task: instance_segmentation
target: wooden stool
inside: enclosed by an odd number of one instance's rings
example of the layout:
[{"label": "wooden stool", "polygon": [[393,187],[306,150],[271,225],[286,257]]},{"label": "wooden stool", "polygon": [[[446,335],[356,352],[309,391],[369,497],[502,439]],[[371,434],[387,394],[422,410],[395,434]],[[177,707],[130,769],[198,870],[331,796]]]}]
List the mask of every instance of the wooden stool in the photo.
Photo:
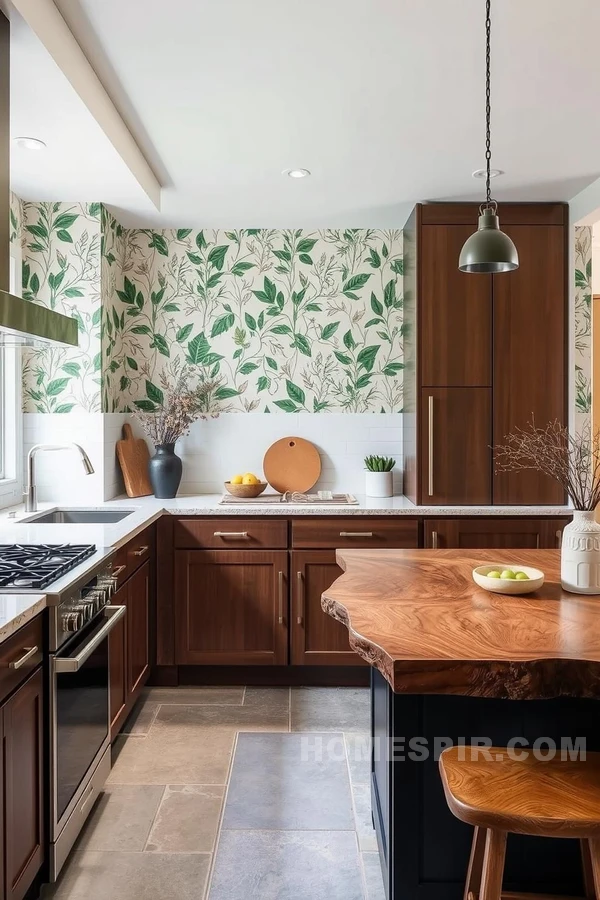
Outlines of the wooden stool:
[{"label": "wooden stool", "polygon": [[[473,748],[467,747],[450,747],[442,752],[439,761],[440,772],[448,805],[454,816],[475,827],[464,896],[466,900],[501,900],[507,833],[563,838],[580,838],[585,890],[588,900],[600,900],[600,753],[587,753],[585,760],[560,760],[559,756],[547,761],[535,759],[530,750],[524,760],[512,759],[505,748]],[[531,894],[504,894],[506,898],[543,896]],[[516,748],[516,754],[522,753],[521,748]]]}]

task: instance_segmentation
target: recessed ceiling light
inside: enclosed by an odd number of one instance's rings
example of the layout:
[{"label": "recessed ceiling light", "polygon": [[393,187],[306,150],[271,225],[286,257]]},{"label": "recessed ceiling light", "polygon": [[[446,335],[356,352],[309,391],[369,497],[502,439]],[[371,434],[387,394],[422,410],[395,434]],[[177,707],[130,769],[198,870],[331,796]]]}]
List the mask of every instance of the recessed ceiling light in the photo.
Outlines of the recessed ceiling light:
[{"label": "recessed ceiling light", "polygon": [[293,178],[297,179],[307,177],[312,173],[308,169],[302,168],[296,168],[294,169],[286,169],[281,173]]},{"label": "recessed ceiling light", "polygon": [[14,138],[14,142],[19,148],[29,150],[38,151],[46,148],[45,142],[39,139],[23,136]]},{"label": "recessed ceiling light", "polygon": [[[482,168],[476,170],[471,173],[473,178],[485,179],[486,175],[486,168]],[[494,178],[505,174],[505,171],[495,168],[490,168],[490,178]]]}]

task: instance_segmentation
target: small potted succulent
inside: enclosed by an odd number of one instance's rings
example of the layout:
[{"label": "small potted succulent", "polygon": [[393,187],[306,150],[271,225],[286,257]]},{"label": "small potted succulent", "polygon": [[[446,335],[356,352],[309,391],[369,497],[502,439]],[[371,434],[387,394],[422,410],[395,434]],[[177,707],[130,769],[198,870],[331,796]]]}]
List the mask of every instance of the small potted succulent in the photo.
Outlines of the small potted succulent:
[{"label": "small potted succulent", "polygon": [[366,457],[364,461],[366,469],[366,492],[367,496],[376,497],[389,497],[393,496],[393,476],[392,471],[396,464],[396,460],[392,458],[372,455]]}]

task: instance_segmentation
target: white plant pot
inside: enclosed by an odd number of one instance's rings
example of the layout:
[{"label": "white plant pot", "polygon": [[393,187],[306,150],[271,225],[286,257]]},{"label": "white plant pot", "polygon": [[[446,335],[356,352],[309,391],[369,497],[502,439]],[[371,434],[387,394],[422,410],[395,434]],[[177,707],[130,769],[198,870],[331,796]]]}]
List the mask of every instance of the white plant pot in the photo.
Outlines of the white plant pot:
[{"label": "white plant pot", "polygon": [[591,511],[581,511],[575,510],[573,520],[563,530],[561,550],[561,583],[564,590],[571,592],[585,594],[600,594],[600,524],[595,521],[595,513]]},{"label": "white plant pot", "polygon": [[365,471],[366,485],[366,495],[372,497],[393,497],[393,475],[392,471],[386,472],[374,472],[367,470]]}]

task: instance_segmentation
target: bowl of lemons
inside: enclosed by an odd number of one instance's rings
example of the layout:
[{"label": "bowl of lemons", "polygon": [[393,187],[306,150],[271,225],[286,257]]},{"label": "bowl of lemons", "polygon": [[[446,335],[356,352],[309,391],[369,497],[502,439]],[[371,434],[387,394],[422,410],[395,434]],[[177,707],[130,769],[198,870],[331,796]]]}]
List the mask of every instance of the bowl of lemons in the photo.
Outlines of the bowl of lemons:
[{"label": "bowl of lemons", "polygon": [[544,572],[532,567],[503,564],[485,565],[474,568],[472,573],[474,581],[481,587],[492,592],[516,595],[530,593],[540,588],[544,582]]},{"label": "bowl of lemons", "polygon": [[250,499],[258,497],[267,488],[267,483],[260,480],[257,476],[250,472],[240,475],[234,475],[230,480],[225,482],[225,488],[233,496],[243,499]]}]

